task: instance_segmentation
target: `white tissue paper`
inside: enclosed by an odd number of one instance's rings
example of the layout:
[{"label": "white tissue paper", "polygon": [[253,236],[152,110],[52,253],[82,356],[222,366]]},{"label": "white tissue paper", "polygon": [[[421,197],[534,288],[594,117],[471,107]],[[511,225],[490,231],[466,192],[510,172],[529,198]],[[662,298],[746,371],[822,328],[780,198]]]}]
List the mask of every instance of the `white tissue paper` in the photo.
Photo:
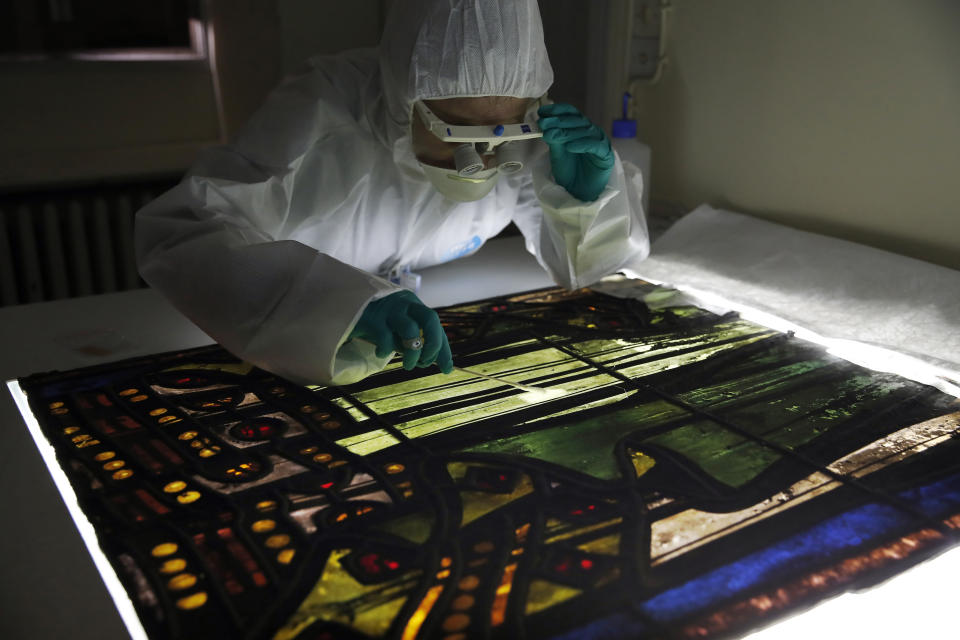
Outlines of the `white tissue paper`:
[{"label": "white tissue paper", "polygon": [[[960,360],[960,271],[849,242],[802,231],[737,213],[702,205],[681,219],[653,245],[650,256],[635,276],[651,282],[674,287],[715,308],[725,306],[738,311],[755,310],[753,320],[824,343],[848,359],[863,343],[883,349],[860,349],[868,360],[879,354],[893,365],[873,367],[869,361],[860,364],[894,372],[924,362],[939,380],[931,380],[923,374],[907,376],[945,388],[941,381],[956,389]],[[618,295],[626,292],[612,281],[594,288]]]}]

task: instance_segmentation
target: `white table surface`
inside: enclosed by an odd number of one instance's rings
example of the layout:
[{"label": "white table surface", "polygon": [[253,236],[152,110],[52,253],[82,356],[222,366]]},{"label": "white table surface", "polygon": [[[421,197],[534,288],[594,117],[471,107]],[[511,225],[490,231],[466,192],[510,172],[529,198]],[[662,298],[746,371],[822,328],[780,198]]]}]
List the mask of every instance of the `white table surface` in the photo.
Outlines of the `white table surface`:
[{"label": "white table surface", "polygon": [[[0,393],[0,559],[0,638],[99,640],[129,637],[24,423],[5,386]],[[0,308],[0,382],[50,370],[67,370],[134,357],[206,345],[213,341],[151,289],[138,290],[5,308]],[[424,271],[420,297],[430,306],[441,306],[503,294],[551,286],[553,282],[524,248],[520,236],[491,240],[474,255]]]}]

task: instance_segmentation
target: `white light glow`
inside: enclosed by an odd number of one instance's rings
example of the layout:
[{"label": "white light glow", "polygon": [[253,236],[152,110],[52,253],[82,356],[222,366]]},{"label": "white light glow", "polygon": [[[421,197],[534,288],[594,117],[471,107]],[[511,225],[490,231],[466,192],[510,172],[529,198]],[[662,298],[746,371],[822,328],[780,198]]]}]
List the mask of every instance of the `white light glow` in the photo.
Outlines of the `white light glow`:
[{"label": "white light glow", "polygon": [[828,338],[806,328],[767,312],[739,303],[733,302],[717,294],[671,283],[664,283],[640,277],[644,281],[677,290],[689,297],[693,302],[712,309],[720,308],[737,312],[744,319],[781,332],[793,332],[795,337],[824,346],[829,354],[875,371],[890,373],[924,384],[932,386],[947,394],[960,398],[960,373],[925,362],[917,358],[877,346],[844,339]]},{"label": "white light glow", "polygon": [[960,573],[960,548],[953,548],[934,559],[908,569],[871,590],[857,593],[845,593],[820,603],[812,609],[787,618],[746,636],[744,640],[808,640],[815,638],[859,637],[874,640],[902,640],[906,638],[946,638],[953,634],[947,630],[955,627],[956,576]]},{"label": "white light glow", "polygon": [[65,473],[59,465],[54,448],[47,440],[30,408],[26,395],[16,380],[9,380],[7,386],[20,412],[69,513],[77,528],[97,569],[100,574],[121,618],[133,640],[147,640],[147,636],[132,602],[114,569],[99,545],[94,527],[82,510],[78,502],[77,497]]}]

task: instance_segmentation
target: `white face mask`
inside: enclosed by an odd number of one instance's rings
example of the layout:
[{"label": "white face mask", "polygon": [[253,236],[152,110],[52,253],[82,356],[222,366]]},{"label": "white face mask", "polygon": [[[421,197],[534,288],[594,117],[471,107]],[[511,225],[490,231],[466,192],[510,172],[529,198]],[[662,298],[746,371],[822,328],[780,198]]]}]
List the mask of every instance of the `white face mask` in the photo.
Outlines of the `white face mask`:
[{"label": "white face mask", "polygon": [[488,194],[494,188],[500,173],[497,168],[478,171],[470,176],[460,176],[456,170],[436,167],[422,163],[419,163],[432,185],[442,194],[452,200],[460,202],[469,202],[479,200]]}]

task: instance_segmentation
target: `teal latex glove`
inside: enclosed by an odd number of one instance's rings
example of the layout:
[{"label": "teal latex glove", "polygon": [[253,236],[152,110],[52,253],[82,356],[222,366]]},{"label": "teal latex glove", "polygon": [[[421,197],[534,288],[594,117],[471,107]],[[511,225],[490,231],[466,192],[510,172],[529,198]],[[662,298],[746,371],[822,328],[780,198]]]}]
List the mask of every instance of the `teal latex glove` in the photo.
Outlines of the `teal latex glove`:
[{"label": "teal latex glove", "polygon": [[595,201],[608,183],[615,161],[615,157],[609,140],[601,128],[594,124],[570,104],[556,103],[539,107],[539,127],[543,130],[543,139],[549,148],[552,172],[555,181],[572,195],[582,201]]},{"label": "teal latex glove", "polygon": [[[349,337],[367,340],[376,346],[375,355],[380,358],[389,357],[392,352],[402,353],[404,369],[411,370],[415,367],[427,367],[436,363],[446,375],[454,371],[450,347],[437,313],[422,303],[412,291],[402,290],[369,303],[359,319]],[[422,337],[422,348],[414,348],[411,344]]]}]

